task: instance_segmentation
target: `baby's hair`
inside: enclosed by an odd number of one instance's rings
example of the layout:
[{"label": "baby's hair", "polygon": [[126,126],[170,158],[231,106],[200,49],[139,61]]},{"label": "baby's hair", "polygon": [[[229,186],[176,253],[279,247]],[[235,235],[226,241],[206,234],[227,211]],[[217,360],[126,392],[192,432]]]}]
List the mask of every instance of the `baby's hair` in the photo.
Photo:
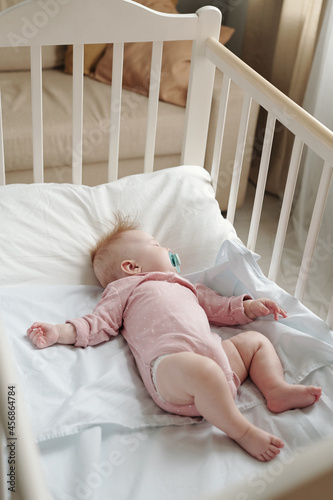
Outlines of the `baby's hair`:
[{"label": "baby's hair", "polygon": [[140,225],[135,218],[129,216],[125,216],[120,211],[114,214],[112,225],[112,229],[102,236],[91,250],[90,253],[93,266],[96,276],[104,288],[109,282],[118,279],[117,270],[117,253],[115,250],[114,254],[113,265],[105,266],[105,259],[110,250],[110,246],[117,241],[124,232],[139,229]]}]

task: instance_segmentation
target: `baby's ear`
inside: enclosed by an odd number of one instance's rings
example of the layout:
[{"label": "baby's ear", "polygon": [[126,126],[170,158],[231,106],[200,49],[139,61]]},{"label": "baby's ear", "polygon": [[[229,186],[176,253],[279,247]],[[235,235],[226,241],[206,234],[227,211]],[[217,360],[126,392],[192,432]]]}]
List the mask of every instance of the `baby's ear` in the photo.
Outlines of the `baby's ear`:
[{"label": "baby's ear", "polygon": [[124,273],[128,275],[133,275],[141,273],[141,266],[138,264],[133,260],[123,260],[121,264],[121,268]]}]

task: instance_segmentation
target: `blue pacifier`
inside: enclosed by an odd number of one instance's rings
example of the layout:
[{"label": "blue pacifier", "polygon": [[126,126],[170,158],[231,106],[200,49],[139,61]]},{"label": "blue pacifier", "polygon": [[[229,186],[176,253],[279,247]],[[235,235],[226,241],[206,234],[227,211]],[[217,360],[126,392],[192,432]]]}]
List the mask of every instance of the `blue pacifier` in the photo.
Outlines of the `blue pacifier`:
[{"label": "blue pacifier", "polygon": [[171,253],[169,250],[169,257],[173,267],[175,267],[178,273],[180,273],[180,268],[181,262],[179,257],[177,253]]}]

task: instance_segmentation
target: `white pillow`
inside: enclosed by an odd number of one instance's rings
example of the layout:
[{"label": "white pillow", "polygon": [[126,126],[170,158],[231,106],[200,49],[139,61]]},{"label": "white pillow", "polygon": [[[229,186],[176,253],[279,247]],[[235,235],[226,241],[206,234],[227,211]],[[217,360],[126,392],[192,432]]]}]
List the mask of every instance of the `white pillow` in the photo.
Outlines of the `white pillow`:
[{"label": "white pillow", "polygon": [[115,211],[136,216],[144,230],[154,235],[160,243],[178,253],[182,262],[181,273],[185,274],[197,271],[213,265],[222,241],[236,236],[233,226],[221,216],[218,204],[215,199],[208,172],[200,167],[182,166],[150,173],[127,177],[114,182],[94,187],[65,184],[17,184],[0,187],[0,242],[1,246],[0,269],[0,282],[2,286],[25,284],[98,284],[92,269],[89,251],[101,235],[106,231]]}]

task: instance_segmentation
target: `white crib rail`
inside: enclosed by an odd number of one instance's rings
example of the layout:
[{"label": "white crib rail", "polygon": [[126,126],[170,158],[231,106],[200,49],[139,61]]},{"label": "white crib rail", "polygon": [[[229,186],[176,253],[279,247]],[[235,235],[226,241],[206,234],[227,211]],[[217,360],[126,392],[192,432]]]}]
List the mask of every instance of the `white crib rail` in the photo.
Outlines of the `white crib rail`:
[{"label": "white crib rail", "polygon": [[72,180],[73,184],[82,184],[82,160],[83,138],[83,71],[84,49],[83,44],[74,44],[73,49],[73,120],[72,143]]},{"label": "white crib rail", "polygon": [[[310,266],[314,255],[317,240],[333,173],[333,133],[303,109],[272,85],[214,39],[210,38],[207,42],[207,56],[219,70],[223,72],[226,82],[222,90],[221,103],[216,135],[216,143],[213,158],[212,170],[213,184],[216,190],[218,176],[217,167],[220,163],[221,147],[223,136],[227,89],[232,79],[245,93],[242,114],[239,131],[239,136],[245,144],[249,104],[251,97],[268,112],[263,147],[260,164],[258,182],[250,225],[247,245],[251,250],[255,250],[267,176],[276,121],[280,122],[295,136],[283,200],[268,276],[271,280],[276,281],[278,274],[288,226],[303,149],[305,145],[317,154],[323,161],[324,166],[301,264],[294,296],[302,301],[304,291],[309,275]],[[237,149],[234,165],[232,181],[227,214],[227,218],[233,223],[235,213],[242,159],[242,152]],[[326,319],[329,326],[333,327],[333,299]]]},{"label": "white crib rail", "polygon": [[254,251],[257,239],[260,219],[263,203],[267,177],[272,145],[276,119],[271,113],[268,113],[263,146],[260,164],[259,172],[253,208],[253,216],[251,219],[247,244],[248,248]]},{"label": "white crib rail", "polygon": [[301,157],[303,150],[304,143],[296,136],[294,143],[290,162],[288,175],[281,211],[271,261],[269,272],[269,278],[276,281],[281,260],[283,248],[286,236],[288,224],[292,206],[295,191],[296,183],[300,165]]},{"label": "white crib rail", "polygon": [[293,101],[271,84],[255,71],[237,57],[215,39],[211,38],[207,40],[207,56],[222,72],[226,74],[240,87],[264,108],[272,113],[287,128],[315,152],[324,159],[329,161],[332,160],[332,141],[333,133],[326,127]]},{"label": "white crib rail", "polygon": [[249,94],[244,94],[240,123],[237,141],[236,152],[234,162],[233,172],[228,205],[227,219],[233,224],[236,210],[236,206],[239,187],[242,169],[248,126],[251,108],[252,98]]},{"label": "white crib rail", "polygon": [[32,46],[30,52],[31,50],[31,93],[32,115],[33,152],[33,165],[34,183],[43,182],[44,177],[43,146],[43,122],[42,99],[42,46]]},{"label": "white crib rail", "polygon": [[309,273],[310,265],[315,249],[315,245],[317,240],[320,227],[320,223],[322,219],[333,172],[332,166],[325,162],[317,194],[315,205],[313,211],[311,222],[309,228],[298,279],[295,292],[295,297],[301,300],[303,296],[307,278]]},{"label": "white crib rail", "polygon": [[112,83],[111,90],[110,130],[109,152],[108,173],[108,179],[110,182],[116,180],[118,177],[119,144],[121,116],[121,105],[122,87],[123,67],[124,47],[124,43],[116,43],[113,47]]},{"label": "white crib rail", "polygon": [[[27,500],[46,500],[50,498],[44,479],[37,446],[34,440],[25,405],[24,399],[21,395],[18,376],[8,343],[4,329],[0,320],[0,440],[1,449],[0,470],[0,484],[1,500],[9,498]],[[3,453],[5,448],[8,453]]]},{"label": "white crib rail", "polygon": [[153,42],[150,77],[148,112],[148,121],[146,135],[146,141],[144,161],[144,172],[153,172],[155,146],[158,109],[160,84],[162,61],[163,42]]},{"label": "white crib rail", "polygon": [[5,168],[4,149],[3,132],[2,115],[2,111],[1,90],[1,86],[0,88],[0,185],[4,185],[6,181],[5,180]]}]

